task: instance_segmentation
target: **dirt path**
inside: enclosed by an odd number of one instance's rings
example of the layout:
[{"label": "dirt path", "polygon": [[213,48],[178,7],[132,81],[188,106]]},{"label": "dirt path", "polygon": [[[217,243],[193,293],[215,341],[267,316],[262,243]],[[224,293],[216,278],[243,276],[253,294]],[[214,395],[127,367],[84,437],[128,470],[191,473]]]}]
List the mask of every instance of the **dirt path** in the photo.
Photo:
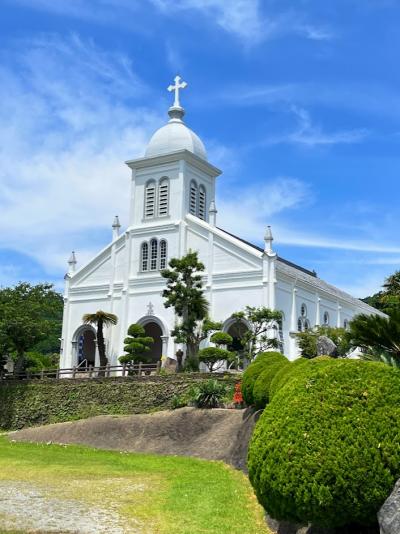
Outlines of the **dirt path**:
[{"label": "dirt path", "polygon": [[251,412],[239,410],[216,409],[210,410],[200,410],[192,408],[183,408],[178,410],[127,416],[101,416],[73,422],[55,424],[25,429],[9,434],[11,440],[22,441],[84,444],[98,448],[158,454],[190,456],[213,460],[221,460],[245,471],[248,443],[256,418]]},{"label": "dirt path", "polygon": [[81,500],[60,497],[53,494],[54,488],[42,486],[26,482],[6,481],[0,481],[0,532],[15,531],[50,533],[109,534],[141,534],[142,530],[139,525],[133,526],[132,521],[128,522],[118,514],[117,510],[110,506],[106,507],[101,507],[85,504]]}]

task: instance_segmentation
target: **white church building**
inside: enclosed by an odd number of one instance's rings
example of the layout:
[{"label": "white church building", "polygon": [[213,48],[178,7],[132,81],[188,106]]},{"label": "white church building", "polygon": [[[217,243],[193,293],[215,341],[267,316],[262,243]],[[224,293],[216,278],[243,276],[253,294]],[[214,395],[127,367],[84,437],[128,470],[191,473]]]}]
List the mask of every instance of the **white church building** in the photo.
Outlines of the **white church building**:
[{"label": "white church building", "polygon": [[87,264],[78,269],[75,254],[71,255],[68,272],[65,278],[64,309],[60,368],[71,368],[83,361],[92,365],[99,365],[94,328],[82,324],[82,315],[101,310],[117,314],[118,324],[105,330],[107,356],[111,365],[118,365],[129,325],[138,322],[154,340],[151,356],[154,361],[174,357],[179,347],[170,335],[177,319],[172,308],[165,309],[162,294],[166,281],[159,275],[171,258],[184,256],[189,250],[196,251],[205,266],[204,288],[209,304],[209,315],[214,320],[223,322],[223,330],[238,338],[237,325],[231,318],[232,313],[242,310],[247,306],[263,306],[282,311],[283,321],[277,332],[283,353],[291,360],[298,356],[295,333],[320,324],[345,327],[353,316],[360,313],[379,313],[372,307],[318,278],[316,273],[281,258],[274,250],[270,226],[266,231],[262,249],[218,227],[215,197],[216,179],[222,172],[209,162],[203,142],[183,121],[184,111],[179,102],[179,91],[187,85],[176,76],[174,85],[167,88],[175,93],[175,102],[168,110],[169,121],[153,134],[143,157],[125,162],[131,171],[130,214],[128,228],[121,234],[118,216],[113,223],[112,241]]}]

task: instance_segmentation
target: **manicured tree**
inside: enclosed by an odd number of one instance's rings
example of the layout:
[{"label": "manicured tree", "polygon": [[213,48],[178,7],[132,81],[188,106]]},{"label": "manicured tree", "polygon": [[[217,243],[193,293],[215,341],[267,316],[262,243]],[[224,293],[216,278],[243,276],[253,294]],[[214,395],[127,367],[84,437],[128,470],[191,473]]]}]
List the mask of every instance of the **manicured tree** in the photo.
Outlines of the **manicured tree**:
[{"label": "manicured tree", "polygon": [[325,326],[317,326],[307,331],[295,333],[297,340],[299,349],[303,358],[311,359],[318,356],[317,347],[317,341],[320,336],[326,336],[334,342],[337,348],[336,352],[338,357],[345,357],[350,350],[350,344],[348,340],[347,332],[344,328],[340,328]]},{"label": "manicured tree", "polygon": [[[28,283],[21,282],[17,286],[0,289],[0,339],[1,351],[4,359],[5,354],[15,352],[16,358],[14,369],[14,374],[19,374],[24,370],[26,362],[25,355],[27,351],[32,350],[39,342],[56,333],[57,340],[61,335],[61,322],[63,303],[61,295],[55,292],[51,284],[39,284],[34,286]],[[59,343],[56,341],[54,349],[58,349]]]},{"label": "manicured tree", "polygon": [[251,361],[255,358],[258,353],[266,351],[271,348],[278,348],[278,341],[275,337],[271,339],[268,335],[272,327],[272,324],[278,322],[282,319],[282,312],[271,310],[265,307],[256,307],[246,306],[245,310],[233,314],[232,317],[236,319],[241,324],[246,323],[247,329],[243,334],[241,339],[247,359]]},{"label": "manicured tree", "polygon": [[361,314],[357,316],[350,322],[348,335],[351,346],[360,348],[368,354],[371,352],[385,355],[397,361],[400,361],[400,310],[393,310],[388,317],[376,315],[371,315]]},{"label": "manicured tree", "polygon": [[99,353],[100,365],[102,367],[106,366],[108,362],[106,355],[103,328],[105,326],[117,325],[118,320],[117,316],[111,313],[105,312],[100,310],[96,312],[91,314],[85,314],[82,319],[84,324],[90,324],[96,326],[97,333],[96,333],[98,349]]},{"label": "manicured tree", "polygon": [[165,308],[173,307],[176,315],[181,319],[172,331],[172,335],[178,343],[186,344],[186,356],[188,360],[194,362],[194,366],[198,366],[198,354],[200,342],[207,337],[210,332],[221,327],[220,323],[214,323],[207,318],[208,304],[203,292],[202,275],[205,267],[198,259],[197,252],[189,251],[187,255],[181,258],[174,258],[169,261],[169,269],[161,270],[161,274],[167,281],[167,288],[163,291],[164,303]]},{"label": "manicured tree", "polygon": [[271,396],[270,391],[271,382],[277,374],[280,371],[284,368],[286,368],[291,364],[286,358],[266,367],[260,374],[255,382],[253,390],[254,405],[258,409],[263,409],[270,401]]},{"label": "manicured tree", "polygon": [[286,361],[286,358],[281,353],[269,351],[270,352],[260,353],[244,372],[242,382],[242,389],[243,397],[247,405],[253,405],[254,403],[253,389],[258,378],[263,371],[277,363]]},{"label": "manicured tree", "polygon": [[128,335],[124,341],[124,351],[127,353],[119,358],[120,363],[131,363],[146,362],[148,361],[147,354],[150,350],[150,346],[155,342],[153,338],[145,335],[145,330],[140,324],[132,324],[128,329]]},{"label": "manicured tree", "polygon": [[199,361],[205,364],[211,373],[212,372],[218,370],[224,365],[224,361],[230,362],[234,360],[235,354],[223,348],[232,343],[232,336],[224,332],[214,332],[209,340],[217,346],[215,347],[211,346],[203,349],[200,349],[198,355]]}]

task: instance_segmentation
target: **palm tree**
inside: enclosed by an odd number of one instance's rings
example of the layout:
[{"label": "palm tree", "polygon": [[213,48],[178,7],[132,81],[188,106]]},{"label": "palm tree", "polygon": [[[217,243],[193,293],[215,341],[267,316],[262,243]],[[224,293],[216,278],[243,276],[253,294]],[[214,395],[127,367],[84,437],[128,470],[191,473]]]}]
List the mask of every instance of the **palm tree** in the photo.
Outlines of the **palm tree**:
[{"label": "palm tree", "polygon": [[350,327],[348,335],[350,342],[353,347],[359,347],[367,353],[382,353],[395,360],[400,363],[400,310],[397,309],[391,312],[389,316],[370,315],[362,314],[355,317],[350,323]]},{"label": "palm tree", "polygon": [[82,319],[84,324],[88,324],[95,325],[97,329],[97,333],[96,334],[99,353],[100,365],[101,367],[105,367],[108,362],[105,352],[105,346],[103,330],[103,326],[117,325],[118,320],[117,316],[111,313],[105,312],[100,310],[96,312],[91,314],[84,314]]}]

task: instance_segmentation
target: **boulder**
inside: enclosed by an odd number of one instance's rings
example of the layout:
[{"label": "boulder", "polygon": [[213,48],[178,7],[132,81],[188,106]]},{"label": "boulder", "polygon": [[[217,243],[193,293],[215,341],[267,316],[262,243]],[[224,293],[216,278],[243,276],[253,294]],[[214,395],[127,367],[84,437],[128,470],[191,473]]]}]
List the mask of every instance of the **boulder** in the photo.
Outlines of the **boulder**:
[{"label": "boulder", "polygon": [[335,343],[329,338],[326,336],[319,336],[317,340],[317,355],[319,356],[324,355],[331,356],[335,356],[337,353],[337,347]]},{"label": "boulder", "polygon": [[400,480],[398,480],[394,487],[393,491],[384,503],[378,513],[378,520],[380,528],[380,534],[400,534]]}]

